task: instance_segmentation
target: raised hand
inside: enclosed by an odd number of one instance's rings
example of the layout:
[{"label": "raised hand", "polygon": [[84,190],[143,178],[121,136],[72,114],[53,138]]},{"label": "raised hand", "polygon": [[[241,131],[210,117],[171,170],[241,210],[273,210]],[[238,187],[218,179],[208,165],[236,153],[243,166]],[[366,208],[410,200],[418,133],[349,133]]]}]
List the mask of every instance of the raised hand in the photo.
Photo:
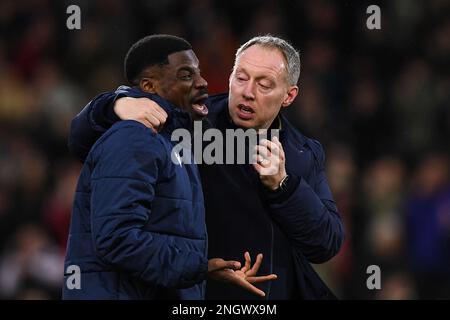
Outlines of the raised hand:
[{"label": "raised hand", "polygon": [[270,140],[265,139],[261,140],[260,144],[255,147],[257,153],[255,156],[256,163],[252,165],[258,173],[263,184],[268,188],[275,191],[279,186],[280,183],[286,175],[285,162],[285,154],[282,146],[278,138],[276,136]]}]

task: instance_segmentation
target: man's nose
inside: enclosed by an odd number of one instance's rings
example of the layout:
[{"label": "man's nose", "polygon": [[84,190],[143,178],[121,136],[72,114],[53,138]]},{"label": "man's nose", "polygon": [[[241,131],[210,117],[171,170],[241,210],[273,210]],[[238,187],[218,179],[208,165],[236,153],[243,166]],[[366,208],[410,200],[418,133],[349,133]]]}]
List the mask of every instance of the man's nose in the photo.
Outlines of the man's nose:
[{"label": "man's nose", "polygon": [[206,80],[200,75],[197,78],[196,76],[195,87],[196,89],[200,89],[207,88],[208,86],[208,84]]},{"label": "man's nose", "polygon": [[242,94],[243,94],[244,99],[249,100],[253,100],[255,99],[254,88],[252,81],[247,81],[247,82],[245,86]]}]

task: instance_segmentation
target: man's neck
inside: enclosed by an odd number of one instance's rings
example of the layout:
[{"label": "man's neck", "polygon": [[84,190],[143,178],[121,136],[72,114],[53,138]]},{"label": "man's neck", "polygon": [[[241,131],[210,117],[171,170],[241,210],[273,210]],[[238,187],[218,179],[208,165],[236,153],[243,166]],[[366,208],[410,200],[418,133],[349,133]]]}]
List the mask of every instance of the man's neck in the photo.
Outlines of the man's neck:
[{"label": "man's neck", "polygon": [[[280,114],[278,114],[270,123],[270,125],[266,125],[262,127],[258,128],[243,128],[241,127],[239,128],[246,129],[254,129],[258,131],[263,130],[267,130],[272,129],[281,130],[282,128],[282,124]],[[230,123],[237,127],[239,127],[240,126],[235,125],[228,111],[227,115]]]}]

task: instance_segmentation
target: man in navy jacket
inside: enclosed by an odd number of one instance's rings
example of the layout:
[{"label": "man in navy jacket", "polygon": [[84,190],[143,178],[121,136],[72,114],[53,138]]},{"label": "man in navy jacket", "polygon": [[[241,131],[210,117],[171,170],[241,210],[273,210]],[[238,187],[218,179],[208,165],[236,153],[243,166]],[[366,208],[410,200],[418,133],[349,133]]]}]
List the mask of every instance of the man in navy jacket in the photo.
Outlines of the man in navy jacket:
[{"label": "man in navy jacket", "polygon": [[[180,38],[166,35],[154,35],[142,39],[131,47],[125,60],[125,69],[128,80],[137,86],[127,93],[132,96],[146,97],[157,102],[169,116],[162,131],[156,133],[139,122],[130,120],[118,122],[110,127],[94,145],[87,156],[78,182],[73,209],[65,262],[65,285],[63,291],[63,299],[203,299],[205,294],[205,280],[207,274],[224,281],[229,280],[235,269],[241,268],[238,261],[225,261],[219,258],[207,259],[207,236],[204,212],[204,202],[198,169],[196,165],[172,161],[173,145],[170,138],[174,129],[190,127],[193,117],[204,117],[206,108],[203,104],[207,97],[207,84],[200,74],[197,59],[189,43]],[[241,271],[238,283],[244,287],[252,287]],[[80,270],[78,283],[70,283],[74,276],[70,270]],[[273,275],[259,280],[271,280]]]},{"label": "man in navy jacket", "polygon": [[[235,128],[280,129],[280,138],[265,141],[257,147],[280,155],[277,162],[260,154],[256,164],[199,165],[204,191],[207,229],[209,234],[209,256],[221,256],[226,259],[237,259],[243,250],[262,252],[266,258],[261,267],[262,273],[277,273],[278,281],[260,284],[268,299],[329,299],[335,297],[312,268],[310,263],[322,263],[330,259],[340,250],[344,237],[343,225],[326,179],[324,164],[325,160],[323,148],[320,143],[301,135],[280,113],[280,109],[291,104],[298,92],[297,83],[300,71],[299,54],[285,41],[275,37],[267,36],[252,38],[237,51],[235,64],[230,79],[230,93],[209,97],[206,103],[209,109],[208,120],[212,126],[222,131]],[[96,139],[113,123],[123,118],[130,117],[139,121],[150,121],[155,128],[164,122],[164,116],[153,122],[148,116],[162,111],[151,102],[146,100],[119,99],[129,94],[122,92],[101,94],[73,121],[69,143],[71,150],[82,158]],[[206,297],[210,299],[248,299],[253,297],[243,290],[208,280]],[[263,175],[262,170],[271,168],[277,169],[273,175]]]}]

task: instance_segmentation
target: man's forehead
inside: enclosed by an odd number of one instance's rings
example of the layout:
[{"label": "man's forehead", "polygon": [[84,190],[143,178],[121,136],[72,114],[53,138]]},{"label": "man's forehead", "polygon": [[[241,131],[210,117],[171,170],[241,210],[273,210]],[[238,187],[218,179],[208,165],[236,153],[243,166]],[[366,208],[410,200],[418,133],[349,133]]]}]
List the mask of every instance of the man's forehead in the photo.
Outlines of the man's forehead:
[{"label": "man's forehead", "polygon": [[195,54],[192,50],[183,50],[185,51],[181,51],[173,53],[169,55],[168,56],[169,65],[173,67],[178,68],[182,66],[190,66],[196,68],[198,67],[199,63],[199,61]]},{"label": "man's forehead", "polygon": [[280,51],[274,48],[268,48],[255,45],[248,48],[241,53],[236,61],[236,66],[238,70],[241,67],[252,68],[257,70],[273,72],[277,74],[286,71],[286,63],[284,57]]}]

